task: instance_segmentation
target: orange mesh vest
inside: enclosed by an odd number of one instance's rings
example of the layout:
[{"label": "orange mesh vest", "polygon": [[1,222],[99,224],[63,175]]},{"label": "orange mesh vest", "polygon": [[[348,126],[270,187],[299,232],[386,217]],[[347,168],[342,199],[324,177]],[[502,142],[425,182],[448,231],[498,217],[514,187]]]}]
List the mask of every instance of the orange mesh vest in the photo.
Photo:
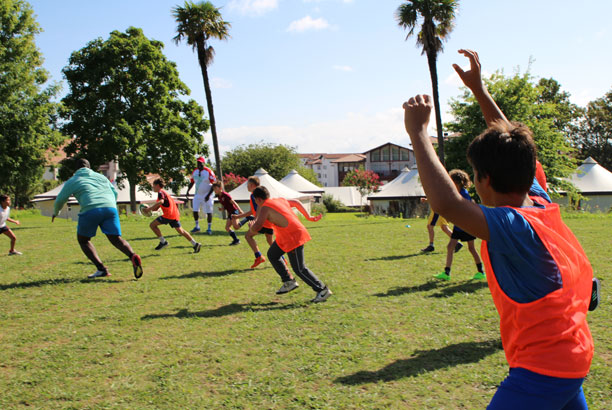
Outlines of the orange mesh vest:
[{"label": "orange mesh vest", "polygon": [[180,213],[176,204],[174,200],[168,192],[162,189],[159,191],[164,193],[168,199],[169,205],[166,207],[162,204],[161,208],[163,213],[163,217],[170,220],[180,220]]},{"label": "orange mesh vest", "polygon": [[510,367],[521,367],[540,374],[562,378],[583,378],[588,373],[594,350],[593,341],[586,319],[592,285],[592,268],[580,244],[572,232],[562,221],[558,205],[546,203],[544,208],[513,208],[525,218],[537,234],[559,268],[563,283],[562,287],[540,299],[527,303],[518,303],[509,298],[500,287],[496,279],[489,257],[487,243],[482,241],[481,253],[486,270],[488,284],[495,304],[500,316],[500,331],[505,354]]},{"label": "orange mesh vest", "polygon": [[266,206],[276,211],[286,218],[288,222],[287,227],[280,227],[272,223],[276,238],[276,242],[281,249],[285,252],[289,252],[309,241],[311,238],[307,230],[297,217],[293,212],[291,207],[286,199],[282,198],[272,198],[266,200],[262,206]]},{"label": "orange mesh vest", "polygon": [[[256,213],[257,213],[255,208],[254,201],[253,197],[251,195],[249,202],[251,209],[253,217],[256,217]],[[274,225],[270,222],[266,220],[263,225],[263,228],[273,229],[274,227]]]}]

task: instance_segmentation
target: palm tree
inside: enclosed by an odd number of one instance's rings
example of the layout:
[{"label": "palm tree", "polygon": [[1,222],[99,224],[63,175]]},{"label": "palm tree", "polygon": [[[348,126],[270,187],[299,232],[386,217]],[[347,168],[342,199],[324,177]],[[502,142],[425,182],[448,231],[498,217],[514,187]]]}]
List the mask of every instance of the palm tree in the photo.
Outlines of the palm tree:
[{"label": "palm tree", "polygon": [[222,183],[221,163],[218,144],[212,97],[207,69],[214,59],[214,48],[207,43],[212,38],[226,41],[229,37],[230,23],[223,20],[219,8],[217,8],[209,1],[197,3],[185,1],[184,5],[174,7],[172,12],[177,24],[177,34],[173,39],[177,45],[184,39],[196,51],[202,74],[207,102],[216,166],[217,177]]},{"label": "palm tree", "polygon": [[444,146],[438,88],[437,67],[437,54],[443,50],[442,42],[448,38],[454,26],[454,21],[458,6],[458,0],[408,0],[405,4],[399,6],[395,13],[396,19],[401,28],[409,29],[406,40],[414,35],[418,25],[422,22],[416,41],[417,47],[423,47],[422,54],[426,54],[432,83],[438,143],[438,153],[440,160],[444,166]]}]

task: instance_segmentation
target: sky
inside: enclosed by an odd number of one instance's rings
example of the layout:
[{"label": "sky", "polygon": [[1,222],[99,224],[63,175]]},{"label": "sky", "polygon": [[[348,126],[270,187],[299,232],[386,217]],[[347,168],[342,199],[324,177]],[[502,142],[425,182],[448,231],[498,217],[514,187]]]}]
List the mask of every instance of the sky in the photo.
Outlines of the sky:
[{"label": "sky", "polygon": [[[315,152],[336,153],[364,152],[387,142],[409,147],[409,139],[404,130],[402,103],[415,94],[431,94],[431,82],[426,58],[395,20],[394,14],[401,0],[217,0],[212,3],[220,8],[224,19],[231,24],[229,41],[211,41],[216,51],[215,60],[209,68],[220,149],[225,152],[243,144],[264,142],[285,144],[295,147],[299,153]],[[467,68],[467,60],[456,52],[460,47],[478,51],[485,75],[501,70],[508,75],[529,70],[535,78],[555,78],[570,95],[572,102],[582,106],[612,90],[612,53],[609,17],[612,13],[612,2],[608,0],[515,0],[511,1],[463,0],[459,4],[455,27],[438,58],[438,78],[443,122],[453,119],[448,112],[448,100],[462,94],[459,80],[451,65],[455,63]],[[97,38],[107,39],[112,30],[124,31],[131,26],[142,28],[147,37],[164,42],[165,57],[176,63],[181,79],[191,90],[191,97],[206,108],[203,84],[196,56],[189,45],[173,43],[176,27],[171,8],[184,3],[176,0],[28,0],[43,31],[36,39],[52,81],[63,83],[62,96],[69,92],[60,70],[67,65],[70,54]]]}]

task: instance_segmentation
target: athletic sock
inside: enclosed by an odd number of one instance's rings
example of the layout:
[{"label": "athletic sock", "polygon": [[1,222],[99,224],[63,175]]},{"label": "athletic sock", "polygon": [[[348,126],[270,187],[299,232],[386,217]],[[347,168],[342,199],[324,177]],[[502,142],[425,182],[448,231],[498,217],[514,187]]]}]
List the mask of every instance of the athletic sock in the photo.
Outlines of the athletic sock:
[{"label": "athletic sock", "polygon": [[450,276],[451,270],[451,268],[449,267],[445,267],[445,273]]},{"label": "athletic sock", "polygon": [[208,230],[211,230],[212,222],[209,222],[208,225]]},{"label": "athletic sock", "polygon": [[429,246],[433,247],[435,245],[433,244],[435,243],[431,242],[430,241]]},{"label": "athletic sock", "polygon": [[161,235],[158,239],[160,240],[160,243],[165,243],[166,241],[164,237],[162,236]]},{"label": "athletic sock", "polygon": [[257,251],[259,252],[255,252],[255,258],[258,258],[262,256],[261,252]]},{"label": "athletic sock", "polygon": [[199,220],[196,220],[195,223],[195,227],[198,228],[200,227],[199,222]]},{"label": "athletic sock", "polygon": [[478,272],[483,273],[484,273],[483,271],[483,267],[482,263],[480,263],[476,264],[476,265]]},{"label": "athletic sock", "polygon": [[230,229],[229,234],[233,239],[235,241],[239,240],[238,239],[235,232],[232,229],[231,231]]},{"label": "athletic sock", "polygon": [[194,247],[197,243],[193,238],[191,241],[191,243]]}]

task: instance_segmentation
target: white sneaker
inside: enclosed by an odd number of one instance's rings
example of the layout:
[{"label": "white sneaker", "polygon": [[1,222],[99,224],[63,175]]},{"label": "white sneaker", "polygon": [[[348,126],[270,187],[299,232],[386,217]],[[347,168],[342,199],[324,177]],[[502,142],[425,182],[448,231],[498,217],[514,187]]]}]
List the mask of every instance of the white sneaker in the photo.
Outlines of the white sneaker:
[{"label": "white sneaker", "polygon": [[22,255],[22,253],[18,251],[12,251],[8,253],[9,256]]},{"label": "white sneaker", "polygon": [[110,272],[106,271],[97,270],[95,273],[88,275],[88,279],[89,278],[103,277],[110,276]]},{"label": "white sneaker", "polygon": [[324,289],[317,294],[315,298],[310,301],[314,303],[319,303],[324,301],[330,296],[333,294],[329,288],[325,287]]},{"label": "white sneaker", "polygon": [[283,284],[276,293],[277,294],[284,294],[289,292],[299,287],[299,285],[295,279],[294,280],[290,280],[283,283]]}]

